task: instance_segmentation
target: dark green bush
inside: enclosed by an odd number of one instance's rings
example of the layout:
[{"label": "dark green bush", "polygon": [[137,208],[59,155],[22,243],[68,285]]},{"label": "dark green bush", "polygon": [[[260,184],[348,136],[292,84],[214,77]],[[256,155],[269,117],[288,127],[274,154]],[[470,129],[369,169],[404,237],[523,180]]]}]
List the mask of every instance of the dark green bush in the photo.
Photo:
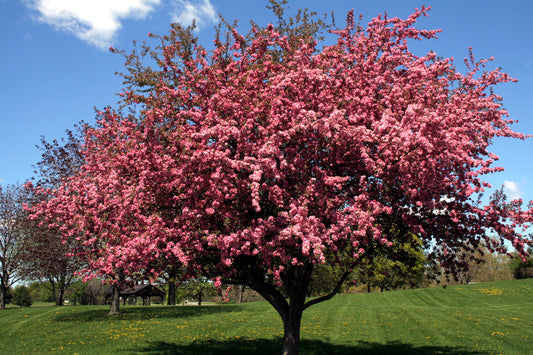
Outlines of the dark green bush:
[{"label": "dark green bush", "polygon": [[12,303],[21,307],[28,307],[32,305],[33,301],[31,296],[30,291],[26,286],[20,285],[14,288]]},{"label": "dark green bush", "polygon": [[7,289],[7,292],[4,299],[6,305],[12,302],[13,296],[13,290],[11,287]]}]

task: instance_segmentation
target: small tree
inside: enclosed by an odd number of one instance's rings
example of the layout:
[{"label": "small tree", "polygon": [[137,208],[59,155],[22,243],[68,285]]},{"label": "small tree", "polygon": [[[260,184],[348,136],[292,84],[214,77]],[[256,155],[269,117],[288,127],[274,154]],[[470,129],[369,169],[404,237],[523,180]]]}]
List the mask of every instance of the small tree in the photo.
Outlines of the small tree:
[{"label": "small tree", "polygon": [[0,184],[0,308],[5,308],[7,293],[10,287],[16,282],[22,278],[22,255],[24,250],[23,245],[28,232],[27,214],[24,210],[23,206],[28,200],[28,196],[22,186],[18,185],[9,185],[3,188]]},{"label": "small tree", "polygon": [[18,285],[20,286],[16,286],[13,292],[13,298],[12,300],[13,304],[17,305],[21,307],[30,307],[33,303],[32,297],[31,296],[30,291],[27,287],[23,285]]}]

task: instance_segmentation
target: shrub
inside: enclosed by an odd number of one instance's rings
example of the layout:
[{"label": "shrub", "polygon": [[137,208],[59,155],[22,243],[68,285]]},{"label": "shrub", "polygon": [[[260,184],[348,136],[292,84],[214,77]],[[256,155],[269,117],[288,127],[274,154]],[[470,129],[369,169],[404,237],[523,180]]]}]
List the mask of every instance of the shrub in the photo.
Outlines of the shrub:
[{"label": "shrub", "polygon": [[12,303],[21,307],[28,307],[32,305],[33,301],[31,297],[30,290],[25,286],[20,285],[15,288],[13,292],[13,296]]}]

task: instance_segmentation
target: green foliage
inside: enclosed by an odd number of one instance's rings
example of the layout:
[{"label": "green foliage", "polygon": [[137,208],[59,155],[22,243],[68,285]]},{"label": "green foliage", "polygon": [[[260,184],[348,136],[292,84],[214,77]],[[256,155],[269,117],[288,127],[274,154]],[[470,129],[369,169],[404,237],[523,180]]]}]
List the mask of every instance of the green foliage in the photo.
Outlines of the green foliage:
[{"label": "green foliage", "polygon": [[[423,250],[422,242],[415,234],[409,234],[408,236],[395,242],[390,246],[381,245],[375,241],[369,247],[367,252],[355,266],[352,275],[346,280],[353,280],[358,286],[365,285],[369,292],[374,288],[378,288],[382,291],[387,290],[394,290],[402,288],[415,288],[429,285],[430,279],[435,278],[431,274],[432,266],[428,262]],[[332,291],[345,270],[337,264],[327,264],[319,265],[314,268],[308,296],[317,296],[326,294]],[[345,291],[350,284],[345,283]]]},{"label": "green foliage", "polygon": [[18,285],[20,286],[16,286],[13,292],[13,296],[12,300],[13,304],[17,305],[21,307],[27,307],[32,306],[33,302],[29,288],[23,285]]},{"label": "green foliage", "polygon": [[355,269],[355,278],[358,283],[367,285],[368,290],[375,287],[379,288],[381,291],[385,290],[398,289],[406,286],[412,288],[421,286],[427,283],[426,271],[427,265],[427,261],[424,254],[421,240],[416,235],[410,235],[410,238],[395,242],[390,246],[384,246],[374,241],[374,246],[369,253],[365,254]]},{"label": "green foliage", "polygon": [[9,288],[8,288],[6,293],[5,296],[5,304],[8,304],[12,302],[13,296],[13,291],[11,287]]},{"label": "green foliage", "polygon": [[528,253],[529,251],[529,257],[524,261],[520,256],[516,255],[512,258],[509,265],[516,279],[533,278],[533,248],[529,248]]},{"label": "green foliage", "polygon": [[342,274],[342,270],[340,268],[337,264],[325,264],[316,266],[313,270],[312,278],[309,287],[308,296],[318,296],[322,295],[327,294],[333,290],[336,285]]},{"label": "green foliage", "polygon": [[212,281],[202,277],[198,278],[192,278],[185,281],[180,284],[177,290],[177,297],[178,301],[182,302],[186,300],[196,301],[199,305],[208,297],[214,296],[216,293],[216,289]]},{"label": "green foliage", "polygon": [[102,284],[101,280],[97,279],[94,279],[86,282],[78,281],[71,284],[67,290],[65,294],[65,299],[69,300],[74,305],[78,304],[83,305],[99,305],[104,304],[105,292],[108,286]]},{"label": "green foliage", "polygon": [[33,282],[28,285],[28,289],[33,300],[37,302],[54,302],[55,300],[53,295],[49,288],[39,282]]},{"label": "green foliage", "polygon": [[72,283],[66,293],[66,298],[75,305],[77,304],[86,305],[89,303],[85,302],[86,284],[81,281],[77,281],[73,283]]},{"label": "green foliage", "polygon": [[[339,295],[328,302],[309,308],[302,321],[302,354],[491,354],[530,354],[533,335],[533,309],[530,305],[533,288],[533,279],[431,288],[367,294]],[[114,354],[275,354],[280,352],[280,338],[283,328],[278,316],[267,302],[253,302],[243,304],[213,305],[203,307],[125,306],[121,308],[121,314],[115,317],[108,317],[109,306],[43,307],[9,308],[0,312],[0,353],[7,354],[47,353]]]}]

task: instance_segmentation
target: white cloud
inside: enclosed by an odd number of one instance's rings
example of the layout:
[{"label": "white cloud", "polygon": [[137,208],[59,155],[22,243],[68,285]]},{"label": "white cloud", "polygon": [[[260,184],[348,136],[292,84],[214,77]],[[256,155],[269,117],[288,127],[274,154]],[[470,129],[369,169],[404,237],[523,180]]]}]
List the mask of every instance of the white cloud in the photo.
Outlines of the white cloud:
[{"label": "white cloud", "polygon": [[218,21],[217,13],[210,0],[22,0],[31,8],[36,11],[38,20],[54,27],[58,30],[72,33],[79,38],[95,46],[105,49],[112,45],[117,33],[121,29],[123,20],[131,18],[142,19],[164,2],[172,5],[173,9],[170,14],[172,22],[179,22],[183,25],[191,25],[194,19],[198,28],[210,23],[214,23]]},{"label": "white cloud", "polygon": [[504,190],[504,192],[510,200],[513,200],[521,198],[522,193],[517,183],[513,182],[514,181],[505,180],[503,184]]},{"label": "white cloud", "polygon": [[173,16],[172,21],[174,22],[178,22],[183,25],[187,26],[192,24],[193,20],[196,20],[197,29],[201,27],[207,23],[215,23],[219,20],[216,12],[213,6],[209,0],[196,0],[190,1],[178,0],[179,5],[176,10],[176,12]]},{"label": "white cloud", "polygon": [[142,19],[160,3],[160,0],[27,0],[32,8],[38,11],[39,15],[39,20],[53,26],[59,30],[70,32],[74,34],[81,39],[101,48],[106,48],[110,46],[121,27],[121,20],[128,18],[137,18]]}]

